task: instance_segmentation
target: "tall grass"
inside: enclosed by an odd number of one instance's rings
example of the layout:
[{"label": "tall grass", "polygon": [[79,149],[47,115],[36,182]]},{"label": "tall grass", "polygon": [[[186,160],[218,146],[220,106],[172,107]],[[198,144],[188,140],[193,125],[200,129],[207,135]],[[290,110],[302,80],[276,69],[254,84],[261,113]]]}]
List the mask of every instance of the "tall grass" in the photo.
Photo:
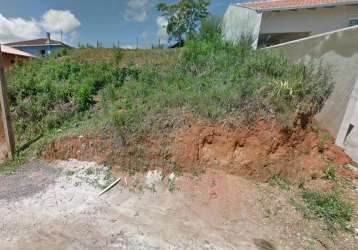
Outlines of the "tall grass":
[{"label": "tall grass", "polygon": [[9,73],[8,77],[9,85],[9,96],[15,127],[16,135],[19,141],[25,140],[52,129],[60,127],[63,122],[77,114],[87,110],[93,105],[95,96],[100,89],[109,84],[119,87],[123,84],[126,78],[131,74],[135,75],[136,71],[129,68],[120,69],[110,62],[102,61],[97,62],[79,61],[73,60],[69,57],[61,58],[57,58],[57,55],[49,58],[34,60],[30,62],[15,66]]},{"label": "tall grass", "polygon": [[[79,56],[79,51],[66,51],[49,58],[36,60],[14,67],[9,74],[9,87],[10,101],[15,123],[17,137],[24,141],[38,134],[62,127],[63,122],[75,116],[81,117],[84,112],[88,112],[99,99],[95,115],[101,122],[113,124],[123,133],[131,133],[158,123],[158,115],[169,114],[176,109],[184,108],[213,121],[220,121],[224,119],[236,120],[237,124],[249,123],[262,116],[275,117],[281,121],[284,127],[292,127],[293,115],[298,112],[311,115],[319,111],[333,88],[332,82],[326,69],[320,66],[298,64],[292,65],[281,55],[266,50],[252,51],[249,39],[243,39],[236,45],[223,41],[219,32],[219,22],[214,20],[204,23],[200,33],[190,38],[175,60],[171,60],[172,65],[158,65],[155,61],[142,66],[121,66],[120,61],[127,56],[127,51],[117,50],[110,54],[109,58],[102,60],[83,60],[87,55]],[[81,50],[84,54],[88,50]]]},{"label": "tall grass", "polygon": [[219,121],[229,118],[236,121],[238,125],[245,123],[251,123],[263,116],[279,119],[284,129],[290,129],[293,125],[293,121],[297,113],[311,116],[318,112],[322,107],[332,90],[333,86],[328,70],[320,65],[291,64],[281,55],[265,50],[255,51],[251,49],[250,41],[244,39],[237,45],[225,42],[216,33],[210,31],[210,35],[200,34],[186,42],[177,63],[169,70],[163,71],[154,65],[148,65],[140,69],[139,78],[125,83],[121,88],[116,91],[111,86],[109,91],[103,91],[103,102],[110,106],[116,106],[113,120],[119,128],[132,130],[141,126],[145,122],[152,121],[156,114],[177,108],[184,108],[213,121]]}]

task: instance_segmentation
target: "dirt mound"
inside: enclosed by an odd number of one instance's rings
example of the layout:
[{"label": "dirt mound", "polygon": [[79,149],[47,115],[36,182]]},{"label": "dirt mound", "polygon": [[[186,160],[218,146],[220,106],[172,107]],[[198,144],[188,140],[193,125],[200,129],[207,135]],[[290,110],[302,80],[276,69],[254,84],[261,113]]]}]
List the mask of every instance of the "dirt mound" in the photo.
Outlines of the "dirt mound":
[{"label": "dirt mound", "polygon": [[207,168],[224,169],[230,174],[251,177],[257,179],[266,179],[273,174],[280,174],[291,179],[298,180],[302,178],[309,178],[324,171],[330,165],[341,166],[352,161],[342,150],[335,146],[332,139],[324,141],[315,133],[310,128],[304,129],[296,129],[290,136],[282,131],[278,124],[261,120],[254,128],[249,129],[245,128],[235,129],[228,128],[221,126],[204,126],[200,124],[193,124],[191,127],[182,129],[176,132],[171,149],[171,153],[174,161],[179,163],[187,172],[194,166],[199,166]]},{"label": "dirt mound", "polygon": [[91,136],[69,136],[59,138],[54,141],[47,147],[43,153],[43,158],[48,161],[58,159],[65,159],[63,160],[71,159],[96,161],[98,163],[102,163],[106,162],[111,154],[122,146],[121,144],[111,137]]},{"label": "dirt mound", "polygon": [[273,121],[259,120],[253,128],[232,128],[222,125],[209,124],[203,122],[190,120],[186,125],[170,134],[154,137],[147,136],[142,141],[124,145],[123,141],[113,137],[67,137],[56,140],[46,149],[43,155],[46,160],[75,158],[81,160],[93,160],[99,163],[107,163],[112,165],[114,170],[133,169],[137,171],[159,168],[163,169],[166,173],[172,171],[173,165],[180,167],[182,171],[191,173],[199,169],[213,168],[226,171],[227,173],[264,181],[274,175],[280,175],[295,181],[320,177],[327,167],[336,167],[338,172],[350,178],[354,177],[351,172],[342,166],[352,161],[339,147],[335,146],[333,138],[327,138],[328,133],[323,130],[315,131],[312,126],[301,127],[297,125],[291,134],[284,133],[277,123]]}]

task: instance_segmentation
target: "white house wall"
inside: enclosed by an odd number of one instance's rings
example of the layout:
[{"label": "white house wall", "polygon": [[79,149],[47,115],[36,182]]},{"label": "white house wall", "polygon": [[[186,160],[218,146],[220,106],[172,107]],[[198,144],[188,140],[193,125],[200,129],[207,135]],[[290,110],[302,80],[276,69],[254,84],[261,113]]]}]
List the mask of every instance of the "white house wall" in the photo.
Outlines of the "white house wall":
[{"label": "white house wall", "polygon": [[255,49],[257,46],[260,29],[261,18],[262,14],[256,12],[256,11],[246,8],[239,7],[234,5],[230,5],[225,14],[223,20],[223,29],[224,39],[228,41],[237,42],[239,41],[241,37],[246,36],[251,36],[253,43],[252,45]]},{"label": "white house wall", "polygon": [[358,26],[347,28],[310,37],[266,48],[269,49],[279,51],[285,55],[291,62],[302,62],[311,61],[324,64],[330,66],[333,79],[336,84],[334,90],[321,111],[316,117],[336,138],[336,144],[344,148],[353,159],[358,162],[358,41]]},{"label": "white house wall", "polygon": [[349,19],[354,18],[358,18],[358,5],[353,6],[340,6],[332,8],[305,9],[296,11],[268,12],[264,13],[262,17],[260,33],[264,34],[271,33],[307,32],[311,32],[311,35],[318,34],[343,28],[348,27]]}]

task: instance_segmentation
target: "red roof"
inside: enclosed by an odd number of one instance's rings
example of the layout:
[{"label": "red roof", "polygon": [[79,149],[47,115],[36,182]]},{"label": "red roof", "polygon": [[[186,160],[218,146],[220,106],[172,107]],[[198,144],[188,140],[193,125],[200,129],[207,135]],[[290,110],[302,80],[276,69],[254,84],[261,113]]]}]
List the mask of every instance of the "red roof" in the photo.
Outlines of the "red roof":
[{"label": "red roof", "polygon": [[286,10],[295,9],[309,8],[324,7],[331,7],[339,5],[345,5],[358,4],[358,0],[267,0],[265,1],[260,1],[243,3],[237,4],[240,6],[250,8],[261,11]]}]

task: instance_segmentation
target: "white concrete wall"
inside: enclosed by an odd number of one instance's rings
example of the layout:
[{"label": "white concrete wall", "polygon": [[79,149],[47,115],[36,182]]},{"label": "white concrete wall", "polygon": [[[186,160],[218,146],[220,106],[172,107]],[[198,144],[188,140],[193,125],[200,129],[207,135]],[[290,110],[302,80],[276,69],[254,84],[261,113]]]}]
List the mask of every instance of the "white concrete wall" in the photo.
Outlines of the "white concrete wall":
[{"label": "white concrete wall", "polygon": [[[336,138],[336,144],[344,148],[353,159],[358,162],[358,26],[347,28],[286,43],[266,48],[269,49],[279,51],[285,55],[291,62],[303,62],[312,60],[318,63],[329,64],[332,68],[332,75],[335,82],[335,86],[334,90],[321,111],[316,117]],[[355,127],[348,134],[348,129],[351,124]]]},{"label": "white concrete wall", "polygon": [[348,27],[350,17],[351,18],[358,18],[358,4],[353,6],[338,6],[334,8],[328,8],[306,9],[295,11],[271,12],[263,13],[262,18],[260,32],[261,34],[266,33],[275,33],[298,32],[311,32],[311,35],[318,34],[343,28]]},{"label": "white concrete wall", "polygon": [[239,41],[242,36],[250,36],[253,40],[252,48],[256,48],[257,46],[260,29],[261,18],[262,14],[250,9],[246,8],[242,8],[234,5],[230,5],[227,10],[224,16],[223,21],[223,29],[224,39],[235,43]]}]

